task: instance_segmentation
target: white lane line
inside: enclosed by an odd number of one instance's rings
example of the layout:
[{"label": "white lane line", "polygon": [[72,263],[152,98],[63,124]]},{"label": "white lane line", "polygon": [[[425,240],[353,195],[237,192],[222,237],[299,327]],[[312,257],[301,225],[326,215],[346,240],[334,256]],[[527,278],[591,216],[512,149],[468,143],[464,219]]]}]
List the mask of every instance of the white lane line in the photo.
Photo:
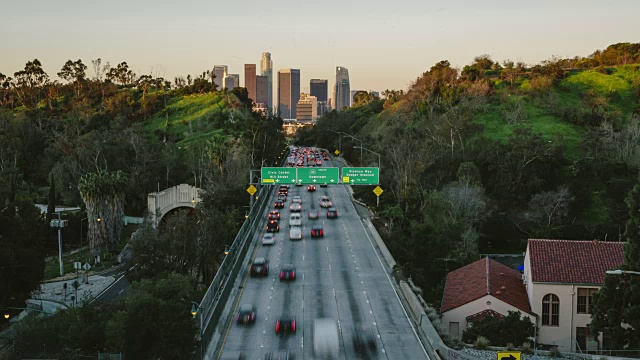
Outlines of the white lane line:
[{"label": "white lane line", "polygon": [[[389,282],[408,323],[409,323],[414,334],[419,343],[421,348],[427,359],[431,360],[431,359],[424,346],[414,327],[414,325],[411,321],[406,310],[405,309],[386,270],[380,257],[375,249],[373,242],[366,229],[363,222],[359,221],[369,242],[373,249],[375,254],[378,259],[382,269]],[[353,202],[349,199],[348,203],[351,205],[355,213],[357,214],[357,210]],[[348,194],[346,187],[348,185],[345,185],[344,190]]]}]

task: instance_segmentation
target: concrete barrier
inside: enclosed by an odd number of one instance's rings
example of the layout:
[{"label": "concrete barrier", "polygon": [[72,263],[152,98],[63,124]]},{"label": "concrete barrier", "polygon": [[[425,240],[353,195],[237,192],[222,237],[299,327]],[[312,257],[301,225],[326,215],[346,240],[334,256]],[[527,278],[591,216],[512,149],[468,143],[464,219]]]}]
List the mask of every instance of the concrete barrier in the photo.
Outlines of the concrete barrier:
[{"label": "concrete barrier", "polygon": [[410,312],[413,317],[415,322],[419,325],[422,320],[422,318],[426,316],[426,312],[413,292],[409,286],[405,281],[399,281],[400,288],[406,301],[409,306]]},{"label": "concrete barrier", "polygon": [[363,221],[369,229],[382,255],[391,271],[396,264],[394,259],[390,253],[386,245],[380,236],[375,227],[372,223],[370,219],[366,218],[368,219],[363,219]]}]

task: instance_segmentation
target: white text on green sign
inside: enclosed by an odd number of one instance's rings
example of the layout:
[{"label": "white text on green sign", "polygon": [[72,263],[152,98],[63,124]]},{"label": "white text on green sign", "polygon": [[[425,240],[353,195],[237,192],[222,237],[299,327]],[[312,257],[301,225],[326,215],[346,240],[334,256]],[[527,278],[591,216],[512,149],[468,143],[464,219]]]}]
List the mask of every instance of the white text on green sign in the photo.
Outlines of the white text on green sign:
[{"label": "white text on green sign", "polygon": [[342,177],[343,183],[347,184],[358,185],[372,185],[379,184],[379,168],[365,167],[351,168],[353,167],[343,167],[342,170]]}]

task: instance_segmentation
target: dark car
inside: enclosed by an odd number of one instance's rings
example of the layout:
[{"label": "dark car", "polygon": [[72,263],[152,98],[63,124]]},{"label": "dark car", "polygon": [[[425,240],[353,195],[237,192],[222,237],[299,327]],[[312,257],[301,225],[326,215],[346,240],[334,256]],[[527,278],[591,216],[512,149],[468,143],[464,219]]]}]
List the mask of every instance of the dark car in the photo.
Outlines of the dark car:
[{"label": "dark car", "polygon": [[284,202],[282,200],[278,200],[274,203],[274,207],[277,209],[284,208]]},{"label": "dark car", "polygon": [[327,218],[336,218],[338,217],[338,213],[337,209],[332,207],[333,208],[329,208],[327,212]]},{"label": "dark car", "polygon": [[324,184],[320,184],[320,187],[325,188],[328,186],[326,183],[322,183]]},{"label": "dark car", "polygon": [[249,304],[243,304],[240,308],[237,317],[237,323],[242,324],[251,324],[255,323],[256,317],[255,309],[253,305]]},{"label": "dark car", "polygon": [[307,192],[312,192],[316,191],[316,186],[314,185],[308,185],[307,190],[309,191]]},{"label": "dark car", "polygon": [[369,331],[362,327],[358,327],[355,332],[353,336],[353,344],[354,348],[357,353],[364,353],[369,352],[373,353],[377,351],[377,344],[374,335]]},{"label": "dark car", "polygon": [[319,218],[319,214],[318,211],[310,211],[308,214],[308,219],[313,220],[317,220]]},{"label": "dark car", "polygon": [[279,222],[276,220],[269,220],[267,225],[266,228],[267,232],[279,232]]},{"label": "dark car", "polygon": [[314,238],[318,237],[321,238],[324,236],[323,228],[320,226],[313,226],[311,232],[311,236]]},{"label": "dark car", "polygon": [[268,219],[271,220],[280,220],[280,213],[281,212],[273,210],[275,211],[270,211],[268,215]]},{"label": "dark car", "polygon": [[280,200],[284,202],[287,200],[287,194],[281,193],[280,194],[279,193],[277,197],[279,201]]},{"label": "dark car", "polygon": [[253,276],[268,276],[269,269],[268,268],[268,262],[265,258],[259,257],[260,258],[256,258],[251,266],[250,271],[250,275]]},{"label": "dark car", "polygon": [[296,331],[296,320],[293,318],[288,317],[284,317],[277,320],[275,330],[276,334],[282,334],[295,333]]},{"label": "dark car", "polygon": [[294,265],[290,264],[283,264],[281,268],[280,276],[280,280],[295,280],[296,276],[296,269]]},{"label": "dark car", "polygon": [[281,350],[282,351],[271,352],[266,354],[264,358],[264,360],[292,360],[293,356],[287,351]]}]

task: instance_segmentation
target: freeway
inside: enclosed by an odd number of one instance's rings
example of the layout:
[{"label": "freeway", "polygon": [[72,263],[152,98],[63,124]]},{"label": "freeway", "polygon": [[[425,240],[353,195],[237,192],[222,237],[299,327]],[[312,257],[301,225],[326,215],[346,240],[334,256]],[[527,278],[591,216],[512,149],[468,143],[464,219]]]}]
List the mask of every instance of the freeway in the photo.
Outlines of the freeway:
[{"label": "freeway", "polygon": [[[251,258],[264,257],[269,260],[269,277],[248,277],[248,271],[240,273],[245,276],[239,298],[229,302],[235,315],[242,304],[253,304],[256,309],[256,322],[252,325],[239,325],[235,323],[235,316],[224,326],[223,353],[242,351],[246,359],[262,359],[266,353],[279,350],[286,350],[296,355],[295,359],[313,359],[313,320],[317,318],[330,318],[338,320],[340,340],[340,357],[344,359],[357,358],[352,342],[352,337],[357,324],[365,327],[375,335],[378,345],[377,353],[367,355],[373,359],[429,359],[417,336],[365,229],[345,187],[341,185],[330,185],[325,188],[318,186],[316,192],[307,192],[307,186],[291,186],[285,206],[281,211],[280,231],[276,235],[276,243],[271,246],[258,245]],[[302,196],[303,240],[298,242],[289,240],[289,208],[295,195]],[[298,330],[290,335],[279,335],[275,333],[276,320],[284,315],[296,317]],[[296,280],[291,282],[279,281],[280,266],[292,262],[296,267]],[[325,195],[330,197],[339,213],[338,219],[327,219],[326,210],[320,207],[319,201]],[[325,238],[311,238],[310,234],[312,225],[322,225],[325,232]],[[318,220],[307,219],[308,211],[317,211],[321,214]],[[253,240],[259,242],[264,230]],[[329,161],[324,161],[325,166],[332,166]],[[267,219],[260,219],[266,226]]]}]

